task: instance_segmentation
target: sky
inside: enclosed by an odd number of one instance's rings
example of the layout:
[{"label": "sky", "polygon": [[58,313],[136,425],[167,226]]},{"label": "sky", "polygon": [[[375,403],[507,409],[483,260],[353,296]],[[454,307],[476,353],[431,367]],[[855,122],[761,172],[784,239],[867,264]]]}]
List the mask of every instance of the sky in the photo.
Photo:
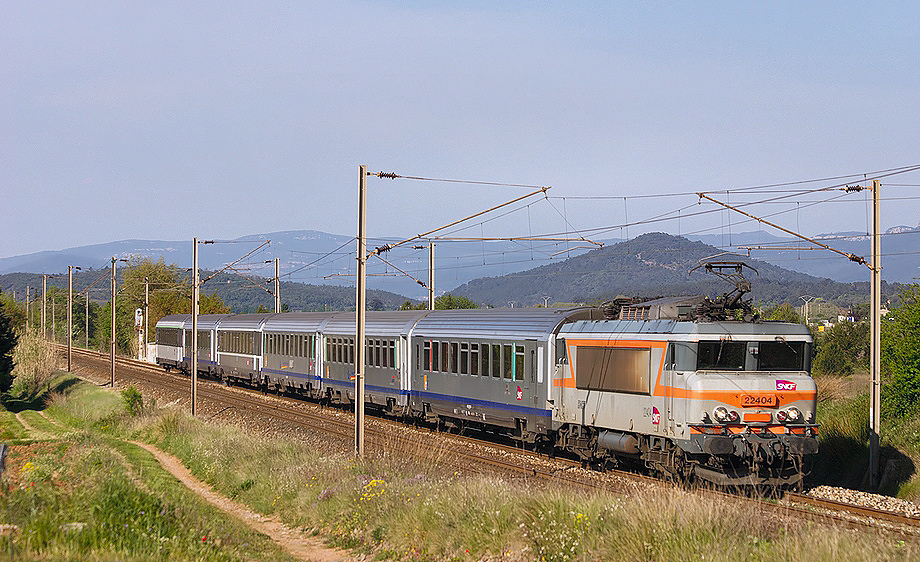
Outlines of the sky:
[{"label": "sky", "polygon": [[[579,236],[610,238],[660,231],[678,234],[757,230],[757,226],[692,195],[701,190],[734,204],[786,197],[744,208],[807,235],[869,229],[866,193],[787,193],[862,181],[881,171],[920,165],[920,4],[913,2],[694,2],[690,3],[438,2],[26,2],[1,0],[0,31],[0,257],[127,239],[230,239],[255,233],[309,229],[354,236],[357,231],[358,167],[416,177],[552,187],[549,191],[503,209],[511,213],[448,230],[456,236]],[[522,187],[372,177],[368,179],[368,235],[400,238],[424,232],[533,191]],[[883,177],[883,228],[920,222],[920,171]],[[770,193],[733,191],[768,184]]]}]

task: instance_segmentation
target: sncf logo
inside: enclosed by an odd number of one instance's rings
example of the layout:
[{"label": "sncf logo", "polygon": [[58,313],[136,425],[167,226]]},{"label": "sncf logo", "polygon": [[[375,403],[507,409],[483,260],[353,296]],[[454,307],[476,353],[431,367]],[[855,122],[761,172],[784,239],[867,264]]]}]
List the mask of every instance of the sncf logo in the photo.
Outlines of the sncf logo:
[{"label": "sncf logo", "polygon": [[775,383],[777,391],[796,391],[796,383],[791,381],[783,380],[776,380]]}]

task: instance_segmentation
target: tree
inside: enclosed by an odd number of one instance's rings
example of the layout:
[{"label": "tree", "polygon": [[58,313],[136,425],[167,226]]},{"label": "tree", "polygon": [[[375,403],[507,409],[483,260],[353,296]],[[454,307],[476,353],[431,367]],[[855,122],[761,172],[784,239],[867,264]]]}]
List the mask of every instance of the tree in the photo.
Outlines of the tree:
[{"label": "tree", "polygon": [[[191,314],[191,287],[189,282],[181,278],[179,267],[174,264],[167,265],[162,259],[155,262],[148,258],[132,260],[122,274],[122,285],[116,298],[116,347],[120,352],[134,355],[137,350],[137,336],[134,325],[135,309],[144,307],[145,277],[149,288],[148,323],[152,330],[162,317],[171,314]],[[94,345],[98,349],[107,351],[111,335],[111,301],[97,308],[96,315]],[[216,314],[229,312],[229,307],[215,294],[204,294],[200,294],[200,314]]]},{"label": "tree", "polygon": [[[480,307],[468,297],[454,295],[447,293],[435,299],[435,310],[454,309],[476,309]],[[408,299],[399,308],[399,310],[427,310],[428,304],[424,302],[416,304],[412,304]]]},{"label": "tree", "polygon": [[769,320],[796,323],[803,323],[803,321],[796,309],[787,303],[785,303],[768,310],[764,314],[764,319]]},{"label": "tree", "polygon": [[858,370],[864,371],[868,369],[869,346],[869,332],[867,323],[841,322],[831,327],[816,339],[817,352],[814,361],[814,371],[819,374],[849,375]]},{"label": "tree", "polygon": [[435,299],[435,309],[441,310],[446,309],[474,309],[479,308],[477,304],[467,297],[455,295],[448,293]]},{"label": "tree", "polygon": [[[214,294],[199,294],[199,310],[200,314],[225,314],[230,312],[229,308],[215,292]],[[188,309],[187,313],[191,314],[191,299],[189,299]]]},{"label": "tree", "polygon": [[12,371],[14,366],[13,357],[13,352],[18,342],[18,337],[13,326],[13,321],[7,310],[6,301],[0,297],[0,391],[4,392],[10,388],[12,381]]},{"label": "tree", "polygon": [[899,296],[900,304],[889,313],[882,321],[881,346],[882,372],[883,379],[882,396],[883,413],[887,416],[898,417],[911,415],[920,410],[920,285],[913,284],[906,287]]},{"label": "tree", "polygon": [[5,310],[6,315],[9,317],[13,329],[20,333],[24,330],[26,321],[25,308],[23,304],[14,300],[10,294],[0,292],[0,304]]}]

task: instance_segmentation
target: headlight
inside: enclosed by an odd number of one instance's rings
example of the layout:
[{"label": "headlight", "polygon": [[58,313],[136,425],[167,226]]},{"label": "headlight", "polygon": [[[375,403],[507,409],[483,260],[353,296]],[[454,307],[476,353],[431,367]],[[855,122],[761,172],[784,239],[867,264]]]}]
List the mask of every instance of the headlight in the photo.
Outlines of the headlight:
[{"label": "headlight", "polygon": [[801,420],[802,416],[800,411],[796,408],[792,407],[787,410],[788,420],[791,422],[795,422]]},{"label": "headlight", "polygon": [[723,423],[727,420],[728,416],[728,410],[724,407],[720,406],[715,408],[713,412],[713,416],[718,423]]},{"label": "headlight", "polygon": [[739,414],[735,411],[730,411],[728,414],[728,420],[733,423],[738,421],[740,418]]},{"label": "headlight", "polygon": [[775,415],[777,420],[777,421],[782,422],[781,423],[786,421],[787,419],[787,415],[786,411],[777,411]]}]

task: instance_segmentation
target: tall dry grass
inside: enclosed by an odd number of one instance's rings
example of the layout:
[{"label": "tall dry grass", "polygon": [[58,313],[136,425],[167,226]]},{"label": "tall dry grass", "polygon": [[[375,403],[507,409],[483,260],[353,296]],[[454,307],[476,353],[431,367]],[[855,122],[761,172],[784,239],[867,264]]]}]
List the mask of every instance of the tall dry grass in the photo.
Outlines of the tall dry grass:
[{"label": "tall dry grass", "polygon": [[30,333],[21,336],[13,354],[14,366],[13,374],[14,378],[10,394],[14,396],[25,398],[35,396],[44,389],[54,373],[60,368],[61,361],[52,344],[36,334]]}]

